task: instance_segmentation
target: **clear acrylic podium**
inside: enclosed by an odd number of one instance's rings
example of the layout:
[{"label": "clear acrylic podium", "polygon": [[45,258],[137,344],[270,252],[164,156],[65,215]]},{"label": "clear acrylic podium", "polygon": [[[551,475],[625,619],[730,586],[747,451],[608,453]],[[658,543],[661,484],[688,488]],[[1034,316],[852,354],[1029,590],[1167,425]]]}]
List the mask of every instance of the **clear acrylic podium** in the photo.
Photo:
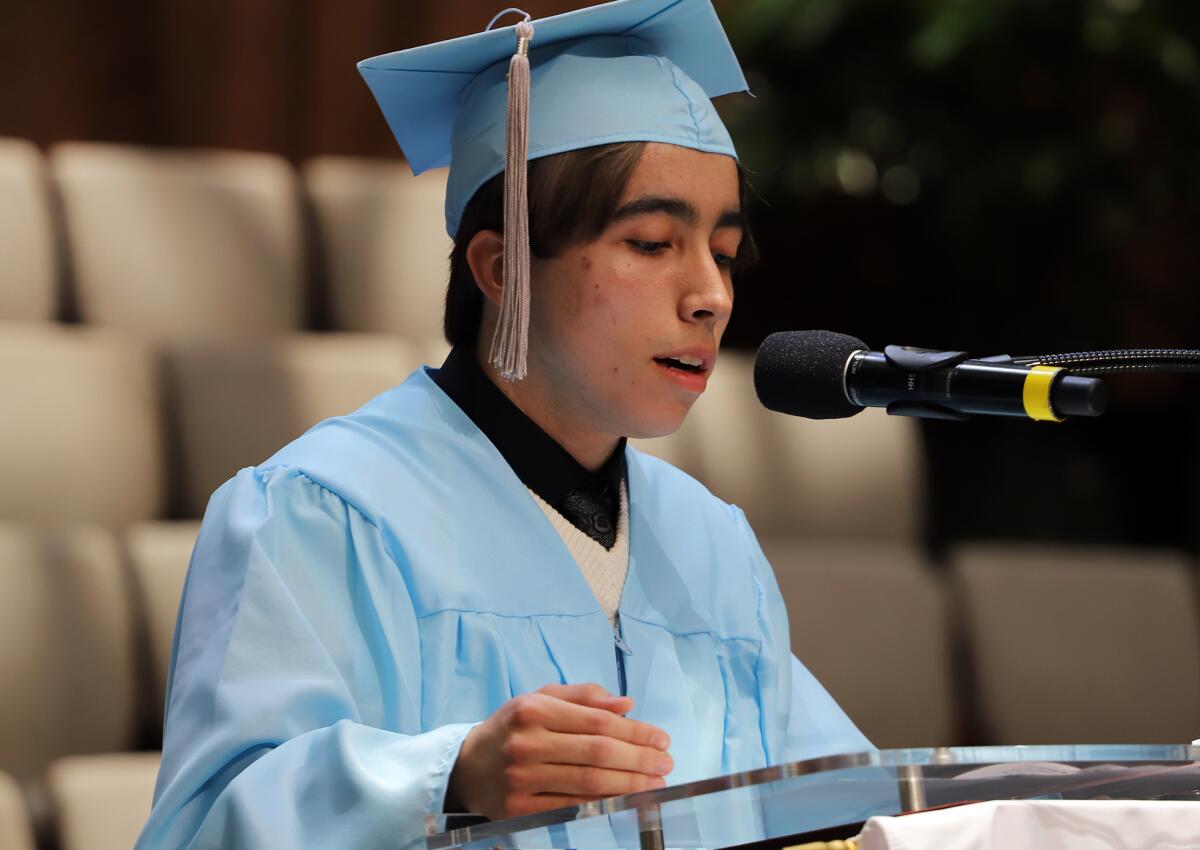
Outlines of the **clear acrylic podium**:
[{"label": "clear acrylic podium", "polygon": [[833,756],[770,767],[562,809],[533,816],[455,827],[455,816],[440,815],[427,818],[427,850],[665,850],[669,848],[743,848],[769,850],[807,841],[851,837],[868,817],[903,813],[967,802],[1004,799],[1050,799],[1195,800],[1200,824],[1200,747],[1164,745],[1061,745],[893,750]]}]

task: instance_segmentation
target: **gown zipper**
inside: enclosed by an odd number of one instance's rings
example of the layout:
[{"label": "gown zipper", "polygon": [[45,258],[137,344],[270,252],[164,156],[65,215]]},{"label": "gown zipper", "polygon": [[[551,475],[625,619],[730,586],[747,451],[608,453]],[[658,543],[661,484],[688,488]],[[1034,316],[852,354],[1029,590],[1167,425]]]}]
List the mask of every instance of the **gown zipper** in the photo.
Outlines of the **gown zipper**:
[{"label": "gown zipper", "polygon": [[632,656],[633,652],[621,635],[619,618],[614,626],[614,647],[620,696],[627,696],[627,684],[625,660],[626,655]]}]

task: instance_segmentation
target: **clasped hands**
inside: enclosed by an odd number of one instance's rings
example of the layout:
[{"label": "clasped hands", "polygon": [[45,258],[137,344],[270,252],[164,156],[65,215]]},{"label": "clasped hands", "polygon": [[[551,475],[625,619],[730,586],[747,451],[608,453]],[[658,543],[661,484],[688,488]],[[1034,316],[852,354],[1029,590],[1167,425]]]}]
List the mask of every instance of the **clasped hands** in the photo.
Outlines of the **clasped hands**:
[{"label": "clasped hands", "polygon": [[668,735],[659,728],[623,716],[634,708],[632,698],[612,695],[598,685],[548,685],[535,692],[515,696],[466,736],[448,782],[446,811],[474,811],[495,820],[539,812],[592,800],[663,787],[666,775],[673,769]]}]

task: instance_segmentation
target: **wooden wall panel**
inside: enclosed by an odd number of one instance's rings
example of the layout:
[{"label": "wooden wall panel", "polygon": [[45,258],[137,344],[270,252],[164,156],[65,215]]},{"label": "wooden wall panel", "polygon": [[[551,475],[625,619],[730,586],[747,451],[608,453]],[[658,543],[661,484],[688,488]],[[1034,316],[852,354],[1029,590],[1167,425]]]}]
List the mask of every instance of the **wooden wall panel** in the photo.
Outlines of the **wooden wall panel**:
[{"label": "wooden wall panel", "polygon": [[[0,135],[24,137],[45,145],[62,140],[92,140],[180,146],[208,146],[273,151],[298,161],[320,153],[398,156],[396,146],[354,64],[367,56],[479,31],[503,4],[488,0],[407,1],[401,0],[344,0],[336,4],[317,0],[125,0],[121,3],[80,0],[8,0],[0,33],[0,54],[6,58],[0,81]],[[583,5],[569,0],[525,0],[525,9],[539,18]]]}]

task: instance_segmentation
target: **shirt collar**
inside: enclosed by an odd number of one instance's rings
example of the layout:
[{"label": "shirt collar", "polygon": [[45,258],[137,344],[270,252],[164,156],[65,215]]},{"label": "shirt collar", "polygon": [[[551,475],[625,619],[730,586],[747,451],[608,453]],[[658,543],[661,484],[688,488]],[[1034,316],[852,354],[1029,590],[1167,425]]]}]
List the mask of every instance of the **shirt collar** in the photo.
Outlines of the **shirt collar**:
[{"label": "shirt collar", "polygon": [[463,411],[492,443],[524,484],[557,510],[571,491],[591,492],[616,500],[626,473],[625,450],[626,439],[622,437],[610,458],[595,472],[586,469],[557,442],[526,415],[491,381],[468,349],[455,346],[440,369],[430,371],[431,378]]}]

